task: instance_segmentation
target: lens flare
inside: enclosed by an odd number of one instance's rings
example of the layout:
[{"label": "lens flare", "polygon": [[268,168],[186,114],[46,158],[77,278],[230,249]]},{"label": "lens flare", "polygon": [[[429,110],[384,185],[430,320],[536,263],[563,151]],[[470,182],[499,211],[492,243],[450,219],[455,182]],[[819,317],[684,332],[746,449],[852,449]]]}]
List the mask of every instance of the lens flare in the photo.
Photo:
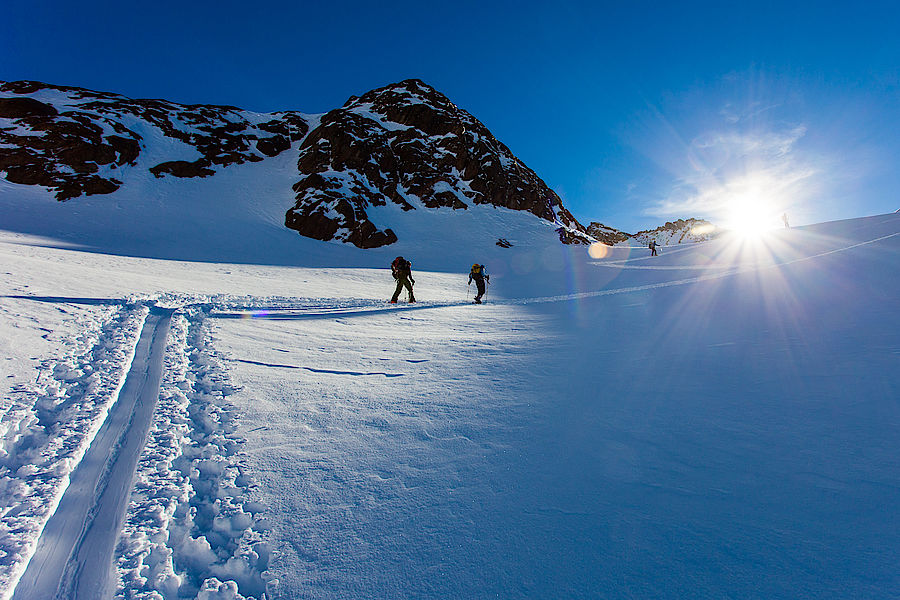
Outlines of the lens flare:
[{"label": "lens flare", "polygon": [[600,242],[595,242],[589,246],[588,251],[589,256],[594,259],[600,259],[604,258],[608,255],[610,250],[608,246]]}]

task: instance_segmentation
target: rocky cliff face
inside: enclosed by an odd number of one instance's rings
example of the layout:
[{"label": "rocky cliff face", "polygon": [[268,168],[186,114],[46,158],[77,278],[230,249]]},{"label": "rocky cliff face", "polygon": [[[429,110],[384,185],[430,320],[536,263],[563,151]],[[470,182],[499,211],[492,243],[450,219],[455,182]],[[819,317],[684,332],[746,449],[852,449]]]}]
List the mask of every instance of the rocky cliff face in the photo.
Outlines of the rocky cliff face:
[{"label": "rocky cliff face", "polygon": [[296,205],[287,213],[286,225],[310,237],[326,240],[337,239],[365,248],[390,244],[398,239],[395,231],[371,219],[368,209],[392,203],[407,211],[428,209],[445,210],[467,210],[471,205],[487,204],[527,212],[558,225],[561,239],[568,243],[587,242],[584,231],[553,191],[470,114],[454,105],[448,98],[419,80],[408,80],[350,98],[343,107],[327,113],[302,144],[298,164],[301,178],[294,186]]},{"label": "rocky cliff face", "polygon": [[404,234],[371,216],[372,208],[393,204],[405,211],[466,210],[475,205],[489,205],[528,212],[555,225],[564,243],[587,243],[591,241],[554,192],[471,115],[453,104],[449,99],[419,80],[409,80],[350,98],[343,106],[317,118],[295,112],[255,113],[228,106],[182,105],[161,100],[133,100],[120,95],[28,81],[0,82],[0,175],[10,182],[48,187],[63,202],[84,195],[112,193],[126,183],[134,168],[158,177],[200,178],[213,176],[219,169],[247,162],[258,162],[287,151],[298,152],[295,206],[286,208],[285,225],[312,239],[344,241],[365,249],[391,244]]},{"label": "rocky cliff face", "polygon": [[[224,167],[251,161],[260,161],[283,152],[307,133],[309,127],[303,114],[287,112],[262,115],[227,106],[181,105],[160,100],[133,100],[120,95],[26,81],[0,83],[0,154],[0,170],[9,182],[43,186],[53,190],[60,201],[84,195],[112,193],[123,184],[122,172],[137,165],[139,157],[148,147],[147,135],[161,136],[184,145],[175,152],[191,156],[189,160],[167,160],[148,165],[149,171],[158,177],[206,177],[215,174],[214,166]],[[165,153],[165,148],[156,148],[155,154]]]}]

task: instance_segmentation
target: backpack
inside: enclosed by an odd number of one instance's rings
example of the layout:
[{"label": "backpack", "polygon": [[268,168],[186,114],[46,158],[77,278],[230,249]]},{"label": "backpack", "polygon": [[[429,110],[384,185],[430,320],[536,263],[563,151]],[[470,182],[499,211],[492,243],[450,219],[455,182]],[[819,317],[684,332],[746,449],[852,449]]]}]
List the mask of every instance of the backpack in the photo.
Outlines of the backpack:
[{"label": "backpack", "polygon": [[405,259],[401,256],[397,256],[391,264],[391,268],[393,276],[397,278],[399,274],[404,273],[409,274],[411,270],[411,262]]},{"label": "backpack", "polygon": [[472,275],[478,275],[482,274],[483,266],[476,263],[477,264],[473,264],[471,271]]}]

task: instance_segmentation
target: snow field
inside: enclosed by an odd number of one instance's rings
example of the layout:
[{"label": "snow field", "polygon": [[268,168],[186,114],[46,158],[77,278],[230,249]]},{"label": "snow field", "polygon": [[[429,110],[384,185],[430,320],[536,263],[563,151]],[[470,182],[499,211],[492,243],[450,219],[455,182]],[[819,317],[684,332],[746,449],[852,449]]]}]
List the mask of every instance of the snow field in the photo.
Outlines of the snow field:
[{"label": "snow field", "polygon": [[[241,430],[247,440],[248,463],[260,482],[252,494],[267,511],[274,539],[292,539],[278,546],[271,565],[280,581],[269,597],[286,598],[301,594],[311,597],[479,597],[482,593],[471,583],[480,575],[503,567],[480,562],[486,552],[478,545],[501,546],[512,517],[498,517],[504,497],[491,487],[510,463],[504,455],[520,455],[519,438],[532,395],[546,393],[554,384],[541,355],[556,348],[550,332],[536,340],[528,332],[535,320],[507,307],[448,307],[344,316],[326,313],[324,303],[315,317],[292,320],[217,320],[216,334],[240,389],[232,399],[242,409]],[[527,381],[515,374],[529,372]]]},{"label": "snow field", "polygon": [[[896,435],[898,383],[899,220],[888,215],[774,233],[756,245],[717,240],[647,258],[645,249],[612,249],[607,261],[522,243],[484,259],[494,282],[485,307],[464,306],[465,272],[415,271],[421,305],[389,307],[383,303],[394,287],[386,268],[319,268],[314,255],[303,268],[135,259],[23,244],[21,239],[0,238],[0,253],[10,266],[0,276],[3,331],[20,331],[22,348],[10,347],[15,382],[34,382],[29,355],[60,363],[62,340],[78,340],[80,314],[88,328],[102,333],[105,322],[129,311],[122,299],[176,309],[166,353],[165,379],[115,559],[118,598],[441,598],[504,597],[812,598],[893,597],[900,593]],[[438,262],[440,249],[422,244],[422,262]],[[27,473],[7,472],[10,485],[29,484]],[[462,263],[462,248],[455,247],[446,259]],[[98,344],[87,339],[79,357]],[[65,366],[96,363],[85,357]],[[383,256],[364,259],[384,267]]]}]

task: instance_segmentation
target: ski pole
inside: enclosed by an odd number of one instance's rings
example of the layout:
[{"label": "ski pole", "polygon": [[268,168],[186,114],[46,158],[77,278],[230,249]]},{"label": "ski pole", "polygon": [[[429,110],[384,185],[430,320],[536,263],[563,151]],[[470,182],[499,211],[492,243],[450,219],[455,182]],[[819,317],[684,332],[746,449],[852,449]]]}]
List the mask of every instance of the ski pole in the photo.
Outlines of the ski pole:
[{"label": "ski pole", "polygon": [[470,289],[471,283],[470,281],[467,285],[466,300],[468,301]]}]

